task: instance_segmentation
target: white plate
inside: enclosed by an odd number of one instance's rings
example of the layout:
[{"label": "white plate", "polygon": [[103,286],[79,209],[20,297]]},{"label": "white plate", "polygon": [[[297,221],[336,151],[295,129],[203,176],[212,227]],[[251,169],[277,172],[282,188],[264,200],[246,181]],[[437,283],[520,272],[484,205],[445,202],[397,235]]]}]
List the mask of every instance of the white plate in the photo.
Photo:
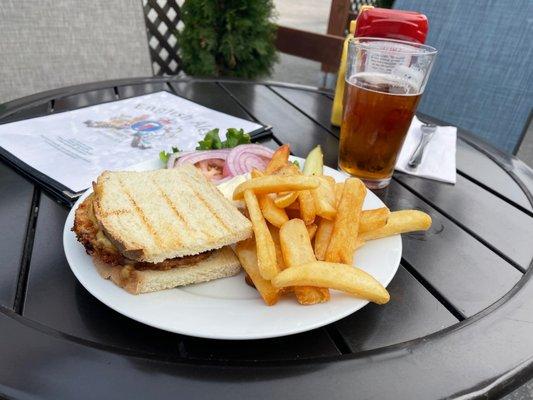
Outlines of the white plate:
[{"label": "white plate", "polygon": [[[242,273],[234,277],[152,293],[137,295],[131,295],[108,280],[102,279],[94,266],[92,260],[71,230],[74,218],[74,211],[78,205],[93,190],[88,190],[76,203],[69,214],[65,224],[63,241],[66,257],[75,276],[86,289],[99,300],[116,311],[139,322],[161,329],[181,334],[214,339],[233,339],[237,340],[271,338],[299,333],[323,326],[336,321],[364,307],[368,302],[335,291],[331,292],[331,300],[325,303],[311,306],[301,306],[292,298],[281,299],[276,305],[269,307],[264,304],[257,292],[245,283]],[[356,253],[355,264],[373,276],[386,287],[392,279],[398,268],[402,251],[401,237],[398,235],[369,242]],[[382,201],[369,190],[364,203],[364,209],[371,209],[383,206]],[[346,175],[325,166],[325,173],[340,181],[345,179]],[[144,164],[143,169],[159,168],[159,163]],[[302,165],[303,160],[296,158]]]}]

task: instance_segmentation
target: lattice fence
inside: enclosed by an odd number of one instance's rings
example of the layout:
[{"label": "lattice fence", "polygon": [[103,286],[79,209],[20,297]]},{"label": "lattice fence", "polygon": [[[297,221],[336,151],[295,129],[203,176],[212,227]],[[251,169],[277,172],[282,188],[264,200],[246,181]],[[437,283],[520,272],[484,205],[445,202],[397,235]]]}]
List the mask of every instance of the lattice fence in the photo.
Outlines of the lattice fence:
[{"label": "lattice fence", "polygon": [[178,54],[179,44],[176,35],[177,32],[184,28],[181,19],[180,6],[184,1],[168,0],[142,0],[144,11],[146,27],[148,35],[148,41],[154,75],[174,75],[179,73],[182,69],[182,63]]},{"label": "lattice fence", "polygon": [[350,0],[350,11],[356,15],[359,13],[360,7],[364,5],[368,5],[377,6],[378,0]]},{"label": "lattice fence", "polygon": [[[182,30],[184,25],[181,19],[181,11],[180,7],[185,0],[142,0],[148,37],[148,41],[154,75],[175,75],[181,72],[182,68],[182,63],[178,53],[179,51],[179,45],[176,33]],[[356,17],[362,5],[373,5],[390,3],[392,4],[394,0],[346,0],[350,2],[350,12],[348,20],[346,22],[346,30],[349,20]]]}]

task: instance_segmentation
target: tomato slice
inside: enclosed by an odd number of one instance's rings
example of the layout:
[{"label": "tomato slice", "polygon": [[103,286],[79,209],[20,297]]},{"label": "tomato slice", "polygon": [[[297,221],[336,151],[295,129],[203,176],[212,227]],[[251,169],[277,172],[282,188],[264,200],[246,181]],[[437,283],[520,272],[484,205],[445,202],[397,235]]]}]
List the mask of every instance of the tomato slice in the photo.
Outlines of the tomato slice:
[{"label": "tomato slice", "polygon": [[220,180],[224,178],[224,169],[225,161],[221,159],[206,159],[208,160],[203,160],[196,163],[195,166],[200,169],[203,174],[208,180],[212,181],[216,181]]}]

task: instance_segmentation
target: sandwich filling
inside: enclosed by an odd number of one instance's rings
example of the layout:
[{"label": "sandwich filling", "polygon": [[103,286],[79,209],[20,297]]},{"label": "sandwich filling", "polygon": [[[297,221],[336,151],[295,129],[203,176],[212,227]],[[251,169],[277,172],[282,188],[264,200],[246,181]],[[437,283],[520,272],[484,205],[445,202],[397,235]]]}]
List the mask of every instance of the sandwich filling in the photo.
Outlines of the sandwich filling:
[{"label": "sandwich filling", "polygon": [[213,251],[208,251],[194,255],[169,259],[156,263],[134,261],[123,256],[110,240],[106,236],[100,227],[94,213],[93,204],[94,195],[90,194],[80,205],[75,213],[75,221],[73,230],[76,234],[77,238],[84,246],[89,255],[93,255],[105,263],[112,265],[130,266],[137,270],[154,270],[163,271],[182,266],[190,266],[206,259],[211,255]]}]

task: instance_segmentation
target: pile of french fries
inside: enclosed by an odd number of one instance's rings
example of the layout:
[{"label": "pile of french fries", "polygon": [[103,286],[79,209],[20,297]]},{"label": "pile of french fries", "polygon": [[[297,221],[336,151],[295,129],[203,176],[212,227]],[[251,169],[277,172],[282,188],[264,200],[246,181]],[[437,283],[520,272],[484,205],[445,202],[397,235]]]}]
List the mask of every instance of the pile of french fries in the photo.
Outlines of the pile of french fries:
[{"label": "pile of french fries", "polygon": [[251,179],[239,185],[233,193],[234,200],[245,200],[247,213],[253,225],[254,237],[237,245],[236,253],[246,273],[246,281],[256,288],[267,305],[274,305],[282,295],[293,295],[300,304],[309,305],[325,302],[330,299],[329,289],[339,290],[360,298],[380,304],[388,303],[390,296],[386,289],[375,279],[363,270],[352,265],[355,251],[369,241],[397,234],[428,229],[431,225],[431,218],[421,211],[407,210],[392,212],[386,207],[370,210],[362,210],[367,187],[358,178],[349,178],[338,184],[332,177],[323,175],[323,156],[319,146],[312,151],[306,160],[303,172],[289,160],[290,149],[287,144],[278,149],[264,171],[252,170]]}]

